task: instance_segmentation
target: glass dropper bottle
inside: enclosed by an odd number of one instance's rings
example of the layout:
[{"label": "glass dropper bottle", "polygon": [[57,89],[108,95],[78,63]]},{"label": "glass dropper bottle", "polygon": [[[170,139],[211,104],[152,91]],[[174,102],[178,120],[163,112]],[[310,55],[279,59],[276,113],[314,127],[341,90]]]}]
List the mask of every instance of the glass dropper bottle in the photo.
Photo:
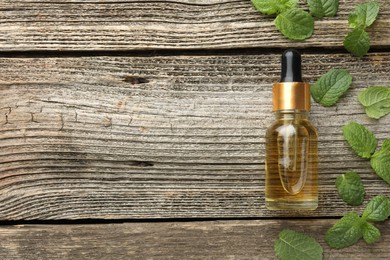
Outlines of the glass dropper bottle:
[{"label": "glass dropper bottle", "polygon": [[266,158],[265,162],[266,176],[266,188],[265,192],[266,208],[273,210],[313,210],[317,208],[318,204],[318,178],[317,167],[318,163],[317,146],[317,132],[308,119],[308,113],[310,109],[310,85],[302,81],[301,70],[301,56],[299,52],[293,49],[287,49],[282,56],[282,63],[281,78],[280,82],[273,85],[273,110],[277,120],[267,129],[266,138]]}]

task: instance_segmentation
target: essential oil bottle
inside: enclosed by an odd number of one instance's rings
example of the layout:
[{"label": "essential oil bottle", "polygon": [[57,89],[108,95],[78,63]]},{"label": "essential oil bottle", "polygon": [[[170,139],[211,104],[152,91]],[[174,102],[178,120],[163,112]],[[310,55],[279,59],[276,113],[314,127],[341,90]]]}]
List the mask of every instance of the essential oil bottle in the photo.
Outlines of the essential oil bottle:
[{"label": "essential oil bottle", "polygon": [[302,81],[301,70],[301,56],[299,52],[293,49],[288,49],[283,53],[282,58],[281,78],[280,82],[273,85],[273,110],[275,114],[276,120],[267,130],[266,135],[266,158],[265,162],[266,176],[266,188],[265,192],[266,208],[273,210],[313,210],[317,208],[318,204],[318,176],[317,167],[318,163],[317,146],[317,132],[308,119],[308,113],[310,110],[310,85]]}]

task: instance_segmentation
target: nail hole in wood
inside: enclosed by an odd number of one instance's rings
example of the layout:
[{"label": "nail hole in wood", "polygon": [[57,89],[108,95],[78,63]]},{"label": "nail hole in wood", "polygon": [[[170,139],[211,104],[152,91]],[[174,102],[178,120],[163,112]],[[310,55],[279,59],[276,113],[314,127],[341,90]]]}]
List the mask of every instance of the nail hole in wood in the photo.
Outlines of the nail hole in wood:
[{"label": "nail hole in wood", "polygon": [[131,76],[126,76],[124,80],[122,81],[127,82],[134,85],[134,84],[138,84],[149,83],[149,80],[145,78],[141,77]]},{"label": "nail hole in wood", "polygon": [[131,163],[135,166],[144,167],[150,167],[154,166],[154,163],[149,161],[133,161],[133,163]]}]

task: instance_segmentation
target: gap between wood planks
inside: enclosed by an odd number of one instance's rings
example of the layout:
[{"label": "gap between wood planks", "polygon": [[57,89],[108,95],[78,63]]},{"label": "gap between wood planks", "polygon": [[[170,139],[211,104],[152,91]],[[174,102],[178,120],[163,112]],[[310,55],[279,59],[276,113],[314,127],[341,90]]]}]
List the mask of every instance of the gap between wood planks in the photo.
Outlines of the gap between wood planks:
[{"label": "gap between wood planks", "polygon": [[[109,51],[98,51],[94,50],[76,51],[55,51],[51,50],[47,51],[0,51],[0,58],[34,58],[67,57],[86,57],[109,56],[117,56],[128,57],[132,56],[137,57],[170,56],[218,56],[229,55],[233,56],[240,55],[250,55],[273,54],[278,54],[283,52],[286,48],[274,48],[261,47],[257,48],[240,48],[212,49],[208,50],[204,49],[197,49],[183,50],[179,49],[175,50],[155,49],[149,50],[131,50],[127,51],[123,50]],[[308,54],[338,54],[349,53],[343,48],[328,48],[311,47],[307,48],[297,48],[300,52]],[[384,47],[374,47],[370,48],[370,52],[390,52],[390,46]]]},{"label": "gap between wood planks", "polygon": [[132,223],[147,223],[151,222],[155,223],[178,222],[201,222],[224,221],[236,221],[269,220],[328,220],[339,219],[342,217],[336,216],[308,216],[292,217],[237,217],[215,218],[158,218],[152,219],[148,218],[142,219],[81,219],[71,220],[67,219],[45,220],[29,220],[7,221],[0,221],[0,226],[27,225],[31,224],[44,225],[80,225],[99,224]]}]

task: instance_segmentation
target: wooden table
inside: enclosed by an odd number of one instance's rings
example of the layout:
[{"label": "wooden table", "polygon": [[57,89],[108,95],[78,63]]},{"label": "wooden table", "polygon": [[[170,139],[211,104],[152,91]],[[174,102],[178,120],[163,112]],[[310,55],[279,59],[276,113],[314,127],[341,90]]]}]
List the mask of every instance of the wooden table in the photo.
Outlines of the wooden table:
[{"label": "wooden table", "polygon": [[[367,161],[356,156],[342,137],[341,127],[352,120],[362,123],[375,133],[380,144],[390,136],[390,115],[378,120],[368,118],[357,100],[357,93],[369,86],[390,84],[390,6],[387,0],[381,0],[381,16],[369,31],[372,39],[370,54],[361,59],[353,57],[342,48],[342,41],[348,30],[347,15],[360,0],[341,0],[337,17],[316,21],[314,37],[304,42],[289,42],[276,31],[272,18],[256,13],[249,0],[104,1],[26,0],[2,0],[0,4],[0,203],[0,259],[274,259],[273,246],[279,232],[285,228],[302,231],[316,238],[324,248],[325,259],[390,259],[390,222],[378,225],[382,233],[381,241],[368,247],[362,240],[357,245],[341,250],[331,250],[324,241],[325,231],[341,216],[352,209],[360,213],[369,199],[378,194],[390,195],[390,187],[374,174]],[[305,79],[312,83],[328,70],[335,67],[348,69],[355,79],[351,88],[335,107],[325,108],[313,103],[311,119],[319,130],[320,182],[320,207],[314,212],[274,212],[266,210],[264,204],[264,134],[273,119],[271,111],[271,84],[279,80],[279,55],[287,47],[299,48],[303,54]],[[366,199],[362,207],[349,207],[338,197],[335,185],[336,176],[351,170],[359,172],[366,189]]]}]

